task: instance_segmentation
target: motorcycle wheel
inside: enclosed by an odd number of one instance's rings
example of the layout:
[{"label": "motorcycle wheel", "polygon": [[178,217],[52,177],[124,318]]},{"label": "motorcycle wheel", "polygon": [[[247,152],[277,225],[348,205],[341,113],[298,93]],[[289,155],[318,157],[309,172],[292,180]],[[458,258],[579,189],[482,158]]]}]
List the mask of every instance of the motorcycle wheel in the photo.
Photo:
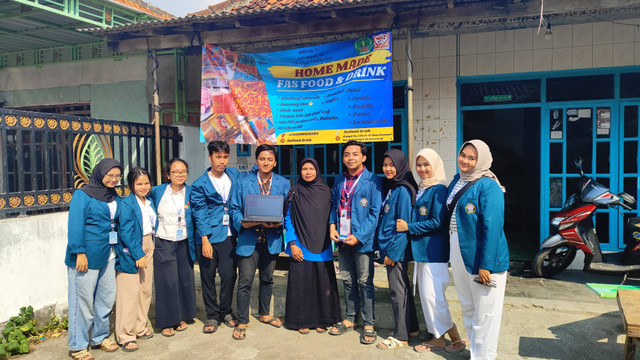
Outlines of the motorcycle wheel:
[{"label": "motorcycle wheel", "polygon": [[535,275],[539,277],[550,278],[561,272],[569,266],[576,256],[577,249],[573,246],[563,243],[550,248],[543,249],[537,254],[532,262],[532,268]]}]

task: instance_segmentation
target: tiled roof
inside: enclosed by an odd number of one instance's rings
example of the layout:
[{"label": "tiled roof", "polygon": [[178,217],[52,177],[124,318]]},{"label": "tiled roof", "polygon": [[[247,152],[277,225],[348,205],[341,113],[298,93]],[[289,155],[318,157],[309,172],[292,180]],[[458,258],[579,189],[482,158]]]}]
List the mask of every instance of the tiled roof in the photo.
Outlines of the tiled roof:
[{"label": "tiled roof", "polygon": [[160,19],[173,19],[177,17],[157,7],[153,6],[146,2],[141,0],[113,0],[113,1],[121,4],[128,7],[132,8]]},{"label": "tiled roof", "polygon": [[188,14],[188,16],[207,16],[215,14],[221,15],[225,13],[229,14],[244,15],[266,11],[291,10],[300,10],[304,9],[341,6],[356,5],[372,3],[381,3],[385,0],[241,0],[239,1],[227,0],[211,6],[204,10]]}]

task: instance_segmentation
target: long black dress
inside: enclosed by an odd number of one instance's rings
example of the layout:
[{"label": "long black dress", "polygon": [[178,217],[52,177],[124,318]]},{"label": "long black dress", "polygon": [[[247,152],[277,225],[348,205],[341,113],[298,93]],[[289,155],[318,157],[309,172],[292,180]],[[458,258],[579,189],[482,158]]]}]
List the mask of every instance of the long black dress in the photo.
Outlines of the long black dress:
[{"label": "long black dress", "polygon": [[317,328],[325,328],[341,321],[341,315],[335,271],[332,256],[328,227],[330,208],[330,189],[319,174],[318,163],[313,159],[307,158],[302,160],[300,168],[307,163],[311,163],[316,169],[317,176],[314,180],[307,182],[300,178],[295,186],[289,192],[286,203],[288,209],[285,224],[287,232],[286,240],[288,243],[286,251],[291,256],[290,244],[294,243],[303,250],[304,260],[299,262],[291,257],[289,270],[286,302],[285,325],[288,329]]}]

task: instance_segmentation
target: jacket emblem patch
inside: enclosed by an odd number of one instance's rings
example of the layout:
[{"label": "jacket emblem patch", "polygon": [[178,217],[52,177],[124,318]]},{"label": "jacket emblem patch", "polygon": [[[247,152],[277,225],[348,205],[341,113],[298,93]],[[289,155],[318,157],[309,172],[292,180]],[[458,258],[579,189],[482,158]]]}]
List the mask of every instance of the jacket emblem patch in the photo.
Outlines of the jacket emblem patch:
[{"label": "jacket emblem patch", "polygon": [[419,214],[423,216],[427,215],[428,211],[429,210],[425,207],[427,206],[421,206],[419,209]]},{"label": "jacket emblem patch", "polygon": [[468,214],[472,214],[476,212],[476,207],[473,203],[469,203],[465,206],[465,210]]},{"label": "jacket emblem patch", "polygon": [[360,205],[363,207],[369,206],[368,205],[368,200],[366,198],[362,198],[360,201]]}]

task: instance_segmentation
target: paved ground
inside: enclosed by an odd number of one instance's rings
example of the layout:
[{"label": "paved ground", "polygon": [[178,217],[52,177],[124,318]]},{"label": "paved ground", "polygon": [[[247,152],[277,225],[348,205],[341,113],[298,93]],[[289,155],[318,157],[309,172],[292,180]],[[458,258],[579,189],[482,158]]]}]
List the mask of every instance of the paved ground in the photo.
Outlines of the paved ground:
[{"label": "paved ground", "polygon": [[[624,335],[615,299],[602,299],[584,285],[586,282],[619,283],[622,278],[589,274],[569,269],[552,280],[531,278],[529,272],[515,264],[508,278],[499,348],[499,359],[617,359],[622,357]],[[340,336],[332,336],[313,332],[307,336],[285,329],[277,329],[260,323],[254,319],[249,324],[246,341],[234,341],[231,336],[232,329],[223,326],[214,334],[206,335],[202,333],[202,299],[198,288],[198,303],[199,319],[185,331],[171,338],[162,337],[157,331],[155,338],[139,342],[140,350],[133,353],[118,352],[110,354],[93,350],[96,359],[194,359],[386,359],[390,358],[409,359],[425,358],[438,359],[466,359],[470,356],[468,350],[456,355],[451,355],[443,352],[418,354],[408,348],[384,351],[358,344],[359,330]],[[376,295],[376,322],[377,330],[381,336],[386,336],[393,325],[384,269],[378,266],[375,273]],[[20,357],[25,360],[67,359],[67,339],[65,335],[34,346],[31,353]],[[286,271],[276,271],[274,311],[279,316],[284,315],[284,297],[286,286]],[[452,314],[460,329],[464,331],[458,302],[454,286],[449,286],[447,293]],[[426,332],[423,319],[420,336],[412,340],[410,344],[415,345],[424,339]],[[255,290],[251,301],[257,301]]]}]

